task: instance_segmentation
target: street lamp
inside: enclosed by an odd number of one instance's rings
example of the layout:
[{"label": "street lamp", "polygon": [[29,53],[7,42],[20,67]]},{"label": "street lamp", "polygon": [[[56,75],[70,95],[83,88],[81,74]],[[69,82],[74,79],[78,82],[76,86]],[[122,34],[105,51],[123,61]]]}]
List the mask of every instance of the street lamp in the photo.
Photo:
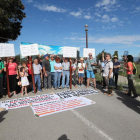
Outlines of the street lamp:
[{"label": "street lamp", "polygon": [[86,35],[86,48],[88,48],[88,25],[86,23],[85,27]]}]

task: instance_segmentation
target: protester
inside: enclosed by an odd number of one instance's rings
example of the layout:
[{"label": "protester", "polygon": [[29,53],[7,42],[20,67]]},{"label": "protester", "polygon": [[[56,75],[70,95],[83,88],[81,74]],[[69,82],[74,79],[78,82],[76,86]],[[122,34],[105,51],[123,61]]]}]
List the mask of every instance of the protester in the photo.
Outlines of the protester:
[{"label": "protester", "polygon": [[29,60],[27,65],[28,69],[28,81],[29,79],[30,90],[32,90],[32,76],[31,65],[32,61]]},{"label": "protester", "polygon": [[89,59],[88,57],[86,65],[87,73],[87,89],[89,87],[90,79],[90,75],[92,77],[94,85],[94,89],[96,89],[96,82],[95,75],[93,71],[94,70],[96,65],[97,65],[96,59],[92,57],[92,53],[89,53]]},{"label": "protester", "polygon": [[60,81],[62,72],[62,64],[60,62],[60,58],[58,57],[56,57],[54,67],[54,72],[55,70],[54,77],[55,80],[54,81],[55,86],[55,90],[56,90],[58,89],[56,88],[61,89],[60,85]]},{"label": "protester", "polygon": [[76,67],[75,60],[72,65],[72,82],[75,87],[76,88],[77,88],[77,84],[76,75]]},{"label": "protester", "polygon": [[55,72],[54,65],[56,63],[54,59],[54,55],[51,55],[50,58],[51,58],[50,62],[51,68],[51,81],[52,89],[55,88],[55,75],[54,70]]},{"label": "protester", "polygon": [[[42,62],[43,64],[43,59],[41,58],[39,58],[39,63],[40,61],[39,65],[40,64],[42,68],[42,75],[43,73],[43,67]],[[41,87],[43,90],[44,80],[44,76],[42,76],[41,79]],[[40,57],[41,57],[41,56],[40,55]]]},{"label": "protester", "polygon": [[50,66],[49,56],[47,55],[44,56],[45,60],[43,61],[43,65],[44,79],[44,88],[45,90],[50,89],[51,89],[51,64]]},{"label": "protester", "polygon": [[118,85],[117,87],[118,80],[119,70],[120,66],[120,62],[118,62],[118,60],[117,56],[114,56],[113,67],[113,78],[115,78],[115,82],[116,88],[117,89]]},{"label": "protester", "polygon": [[78,78],[79,86],[81,86],[83,85],[83,83],[84,72],[85,66],[84,59],[82,57],[80,60],[80,63],[78,63],[78,76],[79,80]]},{"label": "protester", "polygon": [[[106,58],[104,70],[103,75],[104,79],[105,77],[106,84],[108,89],[108,96],[112,96],[113,95],[112,90],[113,89],[109,87],[112,86],[108,84],[112,84],[111,83],[113,79],[113,62],[111,60],[111,55],[110,54],[106,54]],[[107,93],[103,93],[106,94],[107,94]]]},{"label": "protester", "polygon": [[4,65],[1,58],[0,59],[0,98],[4,97],[3,96],[3,77]]},{"label": "protester", "polygon": [[133,79],[133,59],[132,55],[128,55],[127,58],[127,65],[128,66],[124,67],[127,71],[127,75],[128,83],[129,90],[127,94],[127,95],[131,96],[131,91],[132,91],[134,95],[133,98],[137,98],[138,97],[138,93],[137,95],[136,90],[134,86]]},{"label": "protester", "polygon": [[[38,92],[43,92],[43,90],[41,90],[41,82],[42,72],[42,68],[40,64],[38,64],[38,59],[34,59],[33,69],[34,75],[34,80],[36,85],[37,82],[38,88]],[[34,91],[33,90],[33,92],[34,92]]]},{"label": "protester", "polygon": [[28,74],[26,70],[26,67],[21,67],[20,70],[20,74],[21,80],[22,90],[21,95],[22,97],[25,89],[25,95],[27,95],[28,97],[27,88],[28,84],[29,86],[29,82],[27,78]]},{"label": "protester", "polygon": [[19,78],[18,73],[17,65],[14,61],[13,63],[13,58],[11,57],[10,56],[8,66],[9,78],[10,92],[11,92],[15,93],[13,94],[16,95],[17,79]]},{"label": "protester", "polygon": [[[62,64],[63,71],[62,72],[62,77],[63,75],[62,80],[62,88],[65,88],[65,85],[67,89],[68,87],[69,89],[69,82],[70,70],[69,72],[70,68],[70,62],[68,62],[68,58],[65,58],[64,62]],[[67,78],[66,80],[66,86],[65,84],[65,76]]]}]

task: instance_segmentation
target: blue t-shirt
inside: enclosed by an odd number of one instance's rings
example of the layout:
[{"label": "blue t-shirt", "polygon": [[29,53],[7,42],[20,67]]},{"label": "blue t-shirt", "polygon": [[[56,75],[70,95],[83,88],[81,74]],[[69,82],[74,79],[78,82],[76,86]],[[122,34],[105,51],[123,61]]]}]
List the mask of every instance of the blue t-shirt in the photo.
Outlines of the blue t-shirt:
[{"label": "blue t-shirt", "polygon": [[51,72],[55,72],[54,65],[56,63],[55,60],[53,61],[50,60],[51,70]]},{"label": "blue t-shirt", "polygon": [[[118,62],[113,61],[113,66],[117,66],[120,65],[120,62],[116,61]],[[120,68],[113,68],[113,71],[114,73],[118,73],[119,69]]]}]

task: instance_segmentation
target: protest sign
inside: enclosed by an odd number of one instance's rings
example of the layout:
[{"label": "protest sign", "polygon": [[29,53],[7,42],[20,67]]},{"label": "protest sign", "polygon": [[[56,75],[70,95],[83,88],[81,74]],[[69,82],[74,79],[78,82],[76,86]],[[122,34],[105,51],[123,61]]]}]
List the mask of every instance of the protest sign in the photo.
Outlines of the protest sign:
[{"label": "protest sign", "polygon": [[0,102],[0,106],[1,108],[5,108],[6,110],[10,109],[14,109],[28,106],[31,104],[38,103],[42,103],[48,101],[52,101],[61,99],[59,98],[60,97],[54,94],[52,95],[45,94],[43,95],[39,95],[31,97],[22,98],[9,100],[3,101]]},{"label": "protest sign", "polygon": [[68,98],[76,96],[83,96],[95,94],[98,94],[98,91],[97,90],[89,89],[83,89],[79,90],[68,90],[60,92],[54,93],[57,95],[61,98],[64,99],[64,98]]},{"label": "protest sign", "polygon": [[38,44],[34,44],[24,45],[20,44],[20,48],[21,54],[23,57],[28,56],[39,55]]},{"label": "protest sign", "polygon": [[90,105],[93,104],[95,104],[95,102],[84,97],[74,97],[70,98],[67,98],[62,100],[52,101],[48,101],[44,103],[41,103],[33,104],[31,107],[35,116],[38,117],[42,117],[47,115],[51,115],[52,114],[61,112],[69,110],[76,108],[77,108]]},{"label": "protest sign", "polygon": [[10,57],[15,56],[14,44],[8,44],[0,43],[0,57]]},{"label": "protest sign", "polygon": [[89,57],[89,53],[92,53],[92,57],[95,58],[95,49],[91,48],[84,48],[83,51],[83,57]]},{"label": "protest sign", "polygon": [[63,50],[63,57],[65,57],[76,58],[77,56],[77,51],[76,47],[64,47]]}]

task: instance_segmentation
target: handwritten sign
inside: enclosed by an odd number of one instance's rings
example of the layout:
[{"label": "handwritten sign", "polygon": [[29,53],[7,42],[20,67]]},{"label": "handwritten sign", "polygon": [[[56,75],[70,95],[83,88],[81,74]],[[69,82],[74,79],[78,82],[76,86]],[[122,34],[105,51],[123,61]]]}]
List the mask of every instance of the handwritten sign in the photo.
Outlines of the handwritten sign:
[{"label": "handwritten sign", "polygon": [[8,44],[0,43],[0,57],[8,57],[15,56],[14,44]]},{"label": "handwritten sign", "polygon": [[89,53],[92,53],[92,57],[95,58],[95,49],[91,48],[93,49],[89,48],[84,48],[83,51],[83,57],[89,57]]},{"label": "handwritten sign", "polygon": [[38,44],[32,44],[28,45],[20,45],[20,49],[22,57],[23,56],[28,56],[39,55]]},{"label": "handwritten sign", "polygon": [[77,56],[77,48],[75,47],[64,47],[63,50],[63,57],[65,57],[76,58]]}]

